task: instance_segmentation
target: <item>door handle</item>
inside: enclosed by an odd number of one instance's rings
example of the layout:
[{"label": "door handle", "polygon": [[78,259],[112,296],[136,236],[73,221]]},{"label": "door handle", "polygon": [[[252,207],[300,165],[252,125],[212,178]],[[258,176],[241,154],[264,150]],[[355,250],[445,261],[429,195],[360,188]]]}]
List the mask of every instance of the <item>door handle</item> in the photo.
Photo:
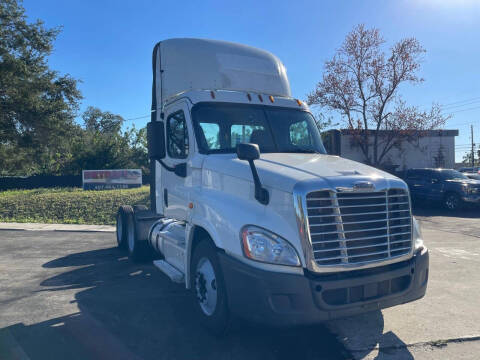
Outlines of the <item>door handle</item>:
[{"label": "door handle", "polygon": [[163,195],[164,203],[165,207],[168,207],[168,191],[165,187],[164,192],[164,197]]}]

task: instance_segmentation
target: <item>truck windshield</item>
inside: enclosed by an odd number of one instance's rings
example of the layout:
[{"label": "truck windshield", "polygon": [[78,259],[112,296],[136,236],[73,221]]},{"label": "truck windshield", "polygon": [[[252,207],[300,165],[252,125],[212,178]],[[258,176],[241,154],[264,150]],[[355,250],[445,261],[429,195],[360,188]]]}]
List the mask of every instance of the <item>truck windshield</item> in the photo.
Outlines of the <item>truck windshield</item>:
[{"label": "truck windshield", "polygon": [[192,115],[195,132],[201,153],[209,154],[216,153],[235,153],[237,143],[254,143],[259,145],[261,153],[317,153],[326,154],[319,132],[314,119],[310,113],[295,109],[264,106],[236,104],[203,103],[197,105],[193,108]]}]

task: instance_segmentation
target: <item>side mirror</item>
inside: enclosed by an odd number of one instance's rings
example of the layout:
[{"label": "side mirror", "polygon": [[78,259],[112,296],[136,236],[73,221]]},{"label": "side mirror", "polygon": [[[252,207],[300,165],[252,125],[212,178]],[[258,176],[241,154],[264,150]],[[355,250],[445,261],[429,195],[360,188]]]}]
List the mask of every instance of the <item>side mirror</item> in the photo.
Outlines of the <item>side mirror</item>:
[{"label": "side mirror", "polygon": [[245,161],[255,160],[259,159],[260,155],[260,152],[259,147],[257,144],[245,143],[238,143],[236,149],[238,158],[241,160],[247,160]]},{"label": "side mirror", "polygon": [[185,163],[178,163],[174,168],[174,172],[177,176],[182,177],[186,177],[187,175],[187,164]]},{"label": "side mirror", "polygon": [[164,123],[161,121],[152,121],[147,124],[147,144],[149,157],[150,159],[159,160],[164,159],[166,155],[165,140],[165,136]]},{"label": "side mirror", "polygon": [[255,187],[255,199],[265,206],[269,203],[269,194],[267,190],[262,187],[254,161],[260,158],[260,153],[259,147],[257,144],[245,143],[238,144],[236,149],[237,153],[237,157],[241,160],[245,160],[249,162],[249,163],[253,178]]}]

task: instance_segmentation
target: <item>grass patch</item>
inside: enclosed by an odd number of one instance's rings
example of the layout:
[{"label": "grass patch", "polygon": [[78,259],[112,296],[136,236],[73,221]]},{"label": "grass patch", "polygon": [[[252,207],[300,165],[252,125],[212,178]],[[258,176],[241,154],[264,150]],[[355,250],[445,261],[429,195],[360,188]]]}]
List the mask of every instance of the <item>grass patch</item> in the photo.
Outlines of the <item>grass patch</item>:
[{"label": "grass patch", "polygon": [[86,191],[79,188],[45,188],[29,190],[13,190],[0,192],[0,222],[26,222],[49,223],[80,224],[115,224],[115,216],[119,206],[123,204],[134,205],[141,204],[149,206],[149,186],[139,188],[120,190]]}]

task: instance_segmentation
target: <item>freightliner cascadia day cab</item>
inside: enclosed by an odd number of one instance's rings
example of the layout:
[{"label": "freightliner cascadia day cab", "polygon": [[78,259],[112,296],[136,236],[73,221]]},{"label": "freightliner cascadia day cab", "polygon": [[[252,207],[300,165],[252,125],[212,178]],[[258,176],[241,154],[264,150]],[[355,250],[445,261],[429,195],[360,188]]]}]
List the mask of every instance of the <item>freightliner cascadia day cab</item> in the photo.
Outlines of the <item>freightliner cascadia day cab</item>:
[{"label": "freightliner cascadia day cab", "polygon": [[151,161],[151,208],[122,205],[117,214],[117,239],[119,247],[127,250],[132,260],[156,259],[153,264],[173,281],[181,283],[190,290],[199,319],[213,331],[222,332],[234,316],[242,317],[253,321],[277,325],[310,324],[394,306],[424,297],[427,285],[429,261],[418,224],[412,215],[408,186],[400,179],[370,166],[327,154],[313,116],[305,103],[292,97],[284,65],[271,53],[252,47],[228,42],[196,39],[171,39],[157,43],[153,52],[152,118],[147,127],[149,157]]}]

